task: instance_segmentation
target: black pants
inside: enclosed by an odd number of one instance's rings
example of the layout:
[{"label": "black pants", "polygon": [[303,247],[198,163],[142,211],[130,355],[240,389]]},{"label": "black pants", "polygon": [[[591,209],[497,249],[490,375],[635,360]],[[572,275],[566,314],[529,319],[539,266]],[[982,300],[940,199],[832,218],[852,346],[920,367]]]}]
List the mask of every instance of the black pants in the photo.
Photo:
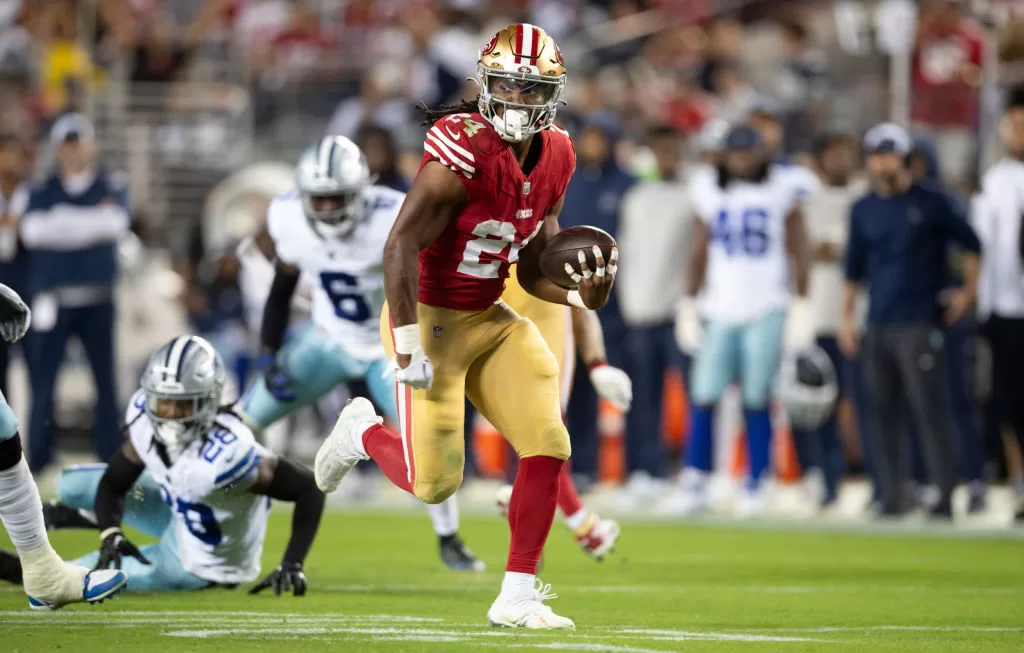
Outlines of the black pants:
[{"label": "black pants", "polygon": [[1024,318],[1006,318],[993,315],[987,324],[985,331],[990,341],[993,361],[993,381],[995,386],[999,388],[1006,411],[1003,417],[1008,421],[1015,433],[1018,442],[1024,452]]},{"label": "black pants", "polygon": [[947,406],[947,363],[944,338],[941,329],[925,324],[870,327],[864,341],[864,370],[870,411],[874,414],[878,429],[874,452],[883,512],[898,513],[903,511],[902,488],[907,427],[907,405],[909,405],[919,430],[924,457],[930,480],[940,491],[940,505],[947,507],[955,484],[955,461],[949,425],[949,412]]}]

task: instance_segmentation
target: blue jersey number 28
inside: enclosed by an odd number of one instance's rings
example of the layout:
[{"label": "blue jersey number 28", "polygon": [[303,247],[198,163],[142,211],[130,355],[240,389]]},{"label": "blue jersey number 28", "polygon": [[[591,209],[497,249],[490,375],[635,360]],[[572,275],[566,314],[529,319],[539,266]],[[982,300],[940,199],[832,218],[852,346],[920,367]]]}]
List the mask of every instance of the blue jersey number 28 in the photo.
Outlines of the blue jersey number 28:
[{"label": "blue jersey number 28", "polygon": [[754,257],[762,256],[768,251],[768,235],[767,231],[768,213],[762,209],[747,209],[740,214],[740,224],[734,224],[733,215],[723,208],[718,215],[712,230],[712,240],[720,242],[727,255],[731,256],[739,254]]},{"label": "blue jersey number 28", "polygon": [[320,277],[324,289],[334,308],[336,316],[342,319],[357,322],[362,322],[370,318],[370,310],[363,295],[356,290],[357,282],[356,278],[351,275],[340,272],[321,272]]},{"label": "blue jersey number 28", "polygon": [[186,526],[189,532],[203,543],[212,546],[219,545],[224,538],[212,508],[204,504],[187,502],[179,497],[173,497],[167,487],[161,483],[160,487],[162,499],[176,512],[182,515]]}]

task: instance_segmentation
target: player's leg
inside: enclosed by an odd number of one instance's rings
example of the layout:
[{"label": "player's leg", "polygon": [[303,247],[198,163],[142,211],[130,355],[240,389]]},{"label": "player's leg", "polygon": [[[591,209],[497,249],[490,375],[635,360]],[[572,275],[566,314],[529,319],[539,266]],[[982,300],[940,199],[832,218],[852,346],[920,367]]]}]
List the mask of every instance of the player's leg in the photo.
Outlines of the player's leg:
[{"label": "player's leg", "polygon": [[[488,613],[491,624],[539,628],[573,628],[572,621],[556,615],[543,603],[547,592],[534,589],[537,567],[554,518],[558,497],[559,473],[571,453],[568,434],[561,418],[558,363],[533,323],[499,304],[495,320],[505,328],[500,343],[473,363],[467,376],[466,393],[477,408],[512,444],[520,458],[510,503],[511,546],[501,591]],[[510,387],[519,390],[516,398],[509,394]]]},{"label": "player's leg", "polygon": [[23,582],[32,607],[38,609],[56,608],[69,603],[83,601],[100,601],[118,592],[127,583],[127,576],[121,571],[90,572],[85,568],[65,563],[52,548],[47,538],[40,497],[22,452],[17,419],[0,393],[0,517],[15,547],[21,562]]},{"label": "player's leg", "polygon": [[690,434],[685,453],[684,469],[680,477],[680,491],[669,496],[659,507],[660,512],[677,515],[688,515],[708,509],[708,484],[712,469],[714,418],[715,407],[727,387],[734,380],[738,356],[740,329],[734,325],[711,321],[707,326],[703,342],[693,361],[690,382],[692,405],[690,417]]},{"label": "player's leg", "polygon": [[781,357],[785,312],[776,310],[743,327],[740,348],[740,378],[749,452],[750,470],[745,489],[736,508],[742,514],[755,514],[763,511],[763,498],[762,485],[769,473],[772,429],[770,415],[771,386]]},{"label": "player's leg", "polygon": [[362,375],[366,369],[366,363],[351,356],[331,340],[327,334],[313,324],[309,324],[296,335],[294,339],[277,354],[277,375],[269,380],[266,374],[259,374],[239,402],[240,411],[247,424],[255,430],[260,431],[301,407],[311,404],[347,379]]},{"label": "player's leg", "polygon": [[[485,565],[465,544],[459,535],[459,508],[456,495],[454,494],[441,503],[435,504],[426,504],[426,509],[439,542],[439,549],[442,562],[448,567],[458,571],[485,571]],[[399,423],[396,394],[396,384],[390,366],[390,359],[382,359],[372,363],[367,370],[366,383],[371,397],[375,403],[393,423]]]},{"label": "player's leg", "polygon": [[[356,398],[343,410],[334,428],[318,452],[314,470],[318,485],[325,492],[333,491],[355,463],[362,459],[372,458],[395,485],[429,504],[440,503],[452,495],[461,484],[464,459],[463,425],[465,377],[469,364],[482,348],[495,341],[500,330],[486,317],[494,308],[482,313],[447,310],[419,304],[418,322],[423,330],[422,339],[425,352],[434,363],[435,371],[431,390],[414,390],[399,383],[396,387],[396,401],[400,434],[383,427],[368,400]],[[386,304],[382,313],[382,338],[389,357],[394,354]]]},{"label": "player's leg", "polygon": [[[72,511],[80,516],[84,511],[91,515],[100,481],[106,470],[106,464],[69,466],[63,469],[58,480],[58,490],[59,504],[47,507],[47,528],[75,527],[67,523]],[[123,523],[153,537],[161,537],[173,520],[173,514],[170,507],[163,498],[159,487],[149,472],[145,471],[136,481],[125,497]],[[58,506],[66,510],[59,511]]]}]

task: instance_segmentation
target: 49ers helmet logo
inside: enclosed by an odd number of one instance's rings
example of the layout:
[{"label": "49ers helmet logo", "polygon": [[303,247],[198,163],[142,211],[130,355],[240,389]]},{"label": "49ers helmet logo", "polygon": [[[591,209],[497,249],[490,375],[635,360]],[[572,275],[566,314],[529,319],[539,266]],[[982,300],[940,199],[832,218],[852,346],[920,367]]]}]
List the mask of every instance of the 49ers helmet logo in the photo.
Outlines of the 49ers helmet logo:
[{"label": "49ers helmet logo", "polygon": [[496,46],[497,42],[500,32],[496,32],[484,47],[481,53],[481,57],[489,54],[493,51]]}]

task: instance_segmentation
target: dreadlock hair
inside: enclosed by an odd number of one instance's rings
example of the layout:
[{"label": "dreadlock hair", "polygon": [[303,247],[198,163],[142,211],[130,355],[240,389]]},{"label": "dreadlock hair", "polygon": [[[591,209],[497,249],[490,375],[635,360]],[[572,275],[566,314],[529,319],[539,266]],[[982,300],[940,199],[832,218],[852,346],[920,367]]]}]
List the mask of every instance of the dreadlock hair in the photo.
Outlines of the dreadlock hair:
[{"label": "dreadlock hair", "polygon": [[439,120],[449,115],[460,113],[473,113],[478,111],[479,105],[479,95],[471,100],[463,100],[456,104],[442,105],[436,109],[432,109],[422,102],[415,107],[418,112],[423,115],[424,119],[421,124],[426,127],[432,126]]}]

